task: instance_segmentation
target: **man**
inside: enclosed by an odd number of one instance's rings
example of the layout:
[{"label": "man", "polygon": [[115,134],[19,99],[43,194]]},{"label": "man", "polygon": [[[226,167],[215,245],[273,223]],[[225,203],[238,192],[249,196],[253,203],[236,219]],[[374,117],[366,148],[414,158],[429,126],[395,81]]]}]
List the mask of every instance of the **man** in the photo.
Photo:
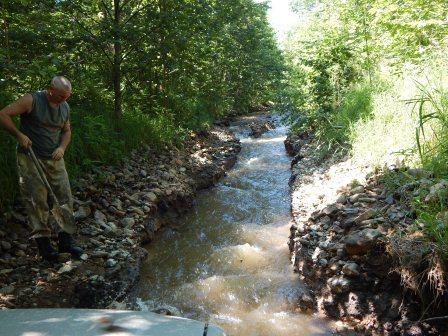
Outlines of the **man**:
[{"label": "man", "polygon": [[[60,203],[68,205],[73,212],[73,200],[63,157],[71,138],[70,115],[70,108],[66,101],[71,96],[71,84],[64,76],[57,76],[52,79],[50,86],[47,90],[27,94],[17,100],[0,111],[0,125],[8,132],[17,139],[18,144],[17,151],[17,161],[19,180],[19,186],[26,210],[33,229],[32,236],[36,241],[40,255],[45,260],[52,262],[58,261],[58,253],[69,253],[75,257],[79,257],[83,251],[79,247],[73,246],[72,236],[61,228],[56,228],[58,232],[58,252],[53,249],[50,239],[51,233],[49,226],[49,206],[47,198],[48,192],[38,173],[37,169],[28,153],[30,147],[32,148],[44,169],[50,184]],[[12,120],[13,116],[20,116],[20,128],[18,129]]]}]

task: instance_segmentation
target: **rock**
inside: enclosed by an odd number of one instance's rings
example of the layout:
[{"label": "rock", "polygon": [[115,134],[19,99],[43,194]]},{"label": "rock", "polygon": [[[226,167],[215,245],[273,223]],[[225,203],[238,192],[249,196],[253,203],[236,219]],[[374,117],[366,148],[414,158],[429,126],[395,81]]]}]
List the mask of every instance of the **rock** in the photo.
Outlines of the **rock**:
[{"label": "rock", "polygon": [[345,195],[341,195],[337,198],[336,203],[342,204],[345,204],[347,201],[347,197]]},{"label": "rock", "polygon": [[367,228],[366,229],[354,233],[348,236],[345,240],[345,249],[348,255],[362,255],[367,253],[373,246],[378,238],[382,236],[381,232],[375,229]]},{"label": "rock", "polygon": [[80,258],[81,260],[86,261],[88,259],[88,255],[85,253],[81,255]]},{"label": "rock", "polygon": [[1,248],[5,251],[7,251],[11,249],[12,247],[11,243],[10,243],[6,241],[1,241],[0,244]]},{"label": "rock", "polygon": [[357,217],[356,216],[355,222],[357,223],[361,223],[362,221],[370,219],[374,217],[377,213],[378,212],[372,209],[368,209]]},{"label": "rock", "polygon": [[349,197],[349,201],[352,203],[356,203],[360,198],[365,196],[367,195],[362,193],[359,193],[352,195]]},{"label": "rock", "polygon": [[121,211],[123,210],[123,204],[121,200],[117,198],[110,204],[118,210]]},{"label": "rock", "polygon": [[361,194],[359,193],[364,193],[365,190],[363,186],[358,186],[350,190],[350,195]]},{"label": "rock", "polygon": [[105,258],[109,256],[108,252],[100,250],[96,250],[92,252],[91,255],[94,258]]},{"label": "rock", "polygon": [[91,214],[91,210],[90,207],[86,206],[80,206],[76,212],[74,214],[75,219],[77,220],[81,220],[86,218]]},{"label": "rock", "polygon": [[21,257],[25,257],[26,255],[26,253],[22,250],[17,250],[15,253],[16,256]]},{"label": "rock", "polygon": [[128,212],[136,213],[137,214],[141,216],[144,216],[144,211],[139,208],[135,207],[136,206],[132,206],[128,208]]},{"label": "rock", "polygon": [[359,208],[344,208],[344,210],[343,210],[345,214],[350,215],[358,214],[359,212]]},{"label": "rock", "polygon": [[431,176],[431,174],[430,172],[423,169],[411,168],[410,167],[407,171],[408,174],[414,177],[419,178],[427,178]]},{"label": "rock", "polygon": [[328,262],[328,260],[324,258],[323,259],[319,259],[318,264],[319,262],[319,265],[323,267],[327,266]]},{"label": "rock", "polygon": [[392,194],[388,194],[385,199],[385,202],[390,205],[394,204],[395,202],[395,200]]},{"label": "rock", "polygon": [[106,215],[104,215],[101,211],[97,210],[96,210],[94,214],[94,217],[96,221],[107,222],[107,218]]},{"label": "rock", "polygon": [[442,180],[442,181],[432,186],[429,193],[425,198],[425,202],[427,203],[436,202],[439,198],[442,191],[446,190],[448,186],[448,181],[444,180]]},{"label": "rock", "polygon": [[157,201],[157,197],[155,193],[151,192],[148,192],[143,194],[143,198],[144,198],[151,202],[156,203]]},{"label": "rock", "polygon": [[140,169],[140,176],[145,177],[147,177],[147,172],[146,171],[142,169],[141,171]]},{"label": "rock", "polygon": [[118,262],[114,259],[111,258],[107,260],[106,263],[106,267],[111,268],[117,265]]},{"label": "rock", "polygon": [[357,200],[360,202],[365,203],[374,203],[378,200],[376,198],[370,197],[361,197]]},{"label": "rock", "polygon": [[75,267],[70,261],[66,263],[56,272],[59,274],[64,274],[72,272],[76,267]]},{"label": "rock", "polygon": [[126,217],[121,220],[121,224],[126,227],[131,227],[135,225],[135,221],[134,219],[129,217]]},{"label": "rock", "polygon": [[0,275],[9,274],[13,272],[15,270],[13,269],[3,269],[1,270],[0,271]]},{"label": "rock", "polygon": [[346,275],[350,277],[355,277],[359,275],[359,267],[356,263],[352,262],[348,262],[343,266],[342,271],[343,274]]},{"label": "rock", "polygon": [[330,205],[322,209],[321,213],[327,216],[330,216],[335,214],[340,209],[335,205]]},{"label": "rock", "polygon": [[343,276],[333,276],[327,280],[327,284],[331,291],[335,293],[342,293],[348,291],[350,287],[350,280],[346,278]]},{"label": "rock", "polygon": [[17,244],[17,247],[21,250],[26,251],[28,247],[28,245],[26,244]]},{"label": "rock", "polygon": [[0,288],[0,294],[6,295],[10,295],[11,294],[15,291],[15,287],[12,285],[8,285],[10,286],[7,286]]}]

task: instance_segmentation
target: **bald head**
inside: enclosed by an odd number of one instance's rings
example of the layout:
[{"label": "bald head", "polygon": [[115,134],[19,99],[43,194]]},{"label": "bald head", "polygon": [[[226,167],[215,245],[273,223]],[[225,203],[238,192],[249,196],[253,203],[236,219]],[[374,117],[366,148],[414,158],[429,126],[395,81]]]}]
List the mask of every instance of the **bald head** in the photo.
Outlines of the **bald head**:
[{"label": "bald head", "polygon": [[70,97],[72,90],[71,84],[69,80],[62,76],[55,76],[51,81],[50,87],[47,91],[47,98],[49,102],[56,106],[66,101]]},{"label": "bald head", "polygon": [[62,91],[71,92],[72,88],[71,84],[69,80],[63,76],[56,76],[52,78],[51,83],[51,88]]}]

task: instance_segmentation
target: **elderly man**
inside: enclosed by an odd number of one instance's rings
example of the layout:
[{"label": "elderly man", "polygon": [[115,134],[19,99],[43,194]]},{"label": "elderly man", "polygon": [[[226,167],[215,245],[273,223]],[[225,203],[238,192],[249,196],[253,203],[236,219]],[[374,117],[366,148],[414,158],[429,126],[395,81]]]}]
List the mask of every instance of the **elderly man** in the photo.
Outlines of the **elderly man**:
[{"label": "elderly man", "polygon": [[[66,101],[71,94],[71,84],[64,76],[57,76],[52,79],[50,87],[44,91],[38,91],[31,94],[27,94],[17,100],[0,111],[0,125],[18,140],[17,159],[19,182],[19,186],[28,216],[33,229],[32,236],[36,241],[41,257],[45,260],[52,262],[57,261],[58,253],[69,253],[75,257],[79,257],[83,251],[79,247],[73,246],[73,241],[71,235],[60,228],[56,228],[58,232],[58,252],[52,248],[50,239],[48,194],[47,190],[39,175],[36,167],[28,154],[28,149],[32,148],[45,171],[48,180],[59,201],[68,205],[72,211],[73,201],[63,157],[71,138],[70,117],[70,108]],[[20,116],[20,128],[18,129],[12,120],[13,116]]]}]

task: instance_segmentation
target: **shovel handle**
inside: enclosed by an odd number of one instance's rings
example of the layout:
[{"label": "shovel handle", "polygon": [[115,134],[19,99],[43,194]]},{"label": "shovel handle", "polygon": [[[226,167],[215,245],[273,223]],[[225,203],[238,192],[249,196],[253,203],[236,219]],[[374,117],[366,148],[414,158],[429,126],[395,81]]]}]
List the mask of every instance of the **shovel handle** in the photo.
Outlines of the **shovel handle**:
[{"label": "shovel handle", "polygon": [[49,192],[53,202],[57,205],[59,203],[47,179],[40,162],[38,160],[32,148],[30,147],[28,152],[30,155],[38,171],[38,173],[48,191]]}]

